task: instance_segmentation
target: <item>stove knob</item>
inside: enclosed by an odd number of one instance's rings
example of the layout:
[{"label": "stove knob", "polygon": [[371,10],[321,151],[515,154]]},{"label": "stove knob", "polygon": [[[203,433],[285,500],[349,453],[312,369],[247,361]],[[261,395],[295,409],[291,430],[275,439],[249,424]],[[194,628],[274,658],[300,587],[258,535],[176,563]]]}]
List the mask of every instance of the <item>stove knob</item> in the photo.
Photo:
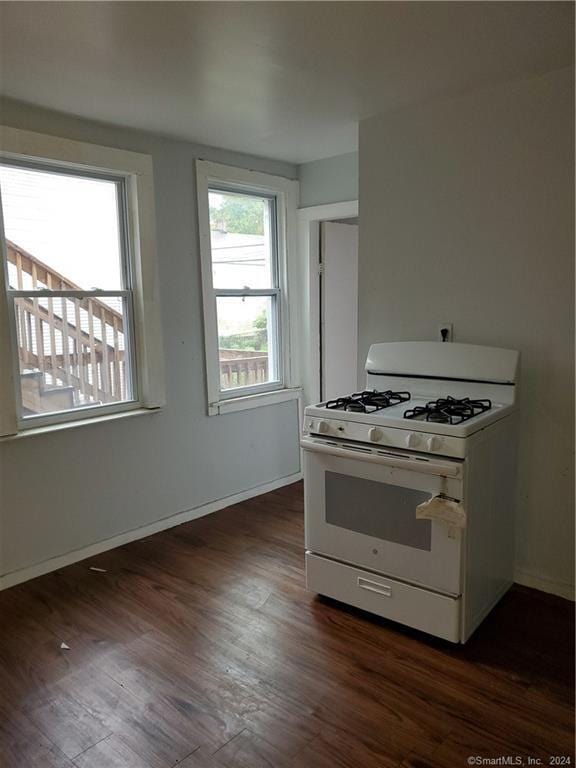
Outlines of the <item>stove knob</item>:
[{"label": "stove knob", "polygon": [[324,421],[319,421],[318,426],[318,431],[320,434],[324,434],[328,432],[330,427],[328,422]]},{"label": "stove knob", "polygon": [[430,451],[436,451],[442,446],[443,442],[442,438],[435,436],[431,436],[427,441],[427,449]]},{"label": "stove knob", "polygon": [[406,439],[406,443],[408,447],[413,448],[418,447],[421,442],[421,436],[416,433],[409,433]]},{"label": "stove knob", "polygon": [[383,436],[382,430],[378,428],[374,427],[372,427],[371,429],[370,427],[368,434],[370,441],[374,442],[378,442]]}]

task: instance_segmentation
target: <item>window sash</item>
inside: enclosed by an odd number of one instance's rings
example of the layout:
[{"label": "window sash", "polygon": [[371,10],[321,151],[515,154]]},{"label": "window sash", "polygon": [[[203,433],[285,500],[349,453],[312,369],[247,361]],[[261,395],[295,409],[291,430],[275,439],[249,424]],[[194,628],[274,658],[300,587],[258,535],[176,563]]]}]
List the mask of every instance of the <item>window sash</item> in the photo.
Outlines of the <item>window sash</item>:
[{"label": "window sash", "polygon": [[[262,289],[249,289],[252,290],[270,290],[279,289],[280,283],[279,256],[279,239],[278,194],[274,192],[265,192],[254,188],[242,187],[229,184],[218,184],[210,183],[208,187],[208,197],[211,191],[225,194],[238,195],[270,201],[270,237],[271,283],[269,287]],[[234,290],[238,289],[215,288],[212,280],[212,286],[215,291]],[[212,257],[212,244],[210,244],[210,258],[212,270],[214,263]]]},{"label": "window sash", "polygon": [[[271,315],[271,326],[268,333],[269,341],[269,359],[273,356],[275,364],[275,378],[265,382],[239,387],[222,388],[220,374],[220,350],[219,335],[217,330],[216,342],[219,366],[218,387],[220,398],[225,399],[235,398],[267,391],[284,388],[283,345],[281,327],[281,289],[256,289],[251,291],[222,290],[214,290],[215,298],[224,297],[243,297],[257,296],[271,297],[273,301],[273,311]],[[270,347],[273,347],[272,355]],[[218,323],[218,316],[215,321]]]},{"label": "window sash", "polygon": [[[23,431],[46,425],[63,423],[93,416],[103,415],[140,406],[134,327],[134,298],[132,290],[106,291],[102,290],[80,291],[63,290],[63,291],[42,289],[37,291],[11,290],[6,291],[10,317],[13,341],[12,343],[16,389],[16,400],[18,428]],[[20,298],[48,298],[52,299],[63,298],[79,299],[92,298],[114,298],[122,298],[125,309],[125,327],[123,331],[125,359],[124,375],[125,379],[124,385],[130,396],[116,402],[104,403],[84,404],[75,408],[24,416],[23,409],[22,391],[20,381],[20,366],[18,336],[18,329],[16,325],[16,308],[15,299]]]},{"label": "window sash", "polygon": [[[14,168],[51,173],[65,176],[104,181],[108,181],[115,184],[117,191],[116,197],[118,209],[118,216],[120,251],[121,280],[123,289],[131,289],[133,276],[133,259],[130,245],[127,178],[125,175],[103,171],[77,168],[72,164],[65,165],[47,160],[43,161],[36,161],[18,157],[4,157],[0,155],[0,164],[8,168]],[[7,290],[9,289],[8,274],[8,263],[5,264]],[[1,237],[5,238],[5,233],[3,228]],[[2,219],[2,227],[4,227],[4,219]],[[0,197],[0,205],[2,205],[1,196]]]}]

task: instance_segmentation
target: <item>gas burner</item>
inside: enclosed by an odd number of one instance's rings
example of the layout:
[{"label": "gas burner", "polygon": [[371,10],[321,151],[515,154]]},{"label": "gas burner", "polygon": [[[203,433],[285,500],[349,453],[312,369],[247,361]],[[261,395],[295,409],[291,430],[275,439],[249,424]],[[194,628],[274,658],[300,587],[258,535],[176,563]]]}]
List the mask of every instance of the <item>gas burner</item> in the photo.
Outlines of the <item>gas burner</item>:
[{"label": "gas burner", "polygon": [[434,401],[430,401],[424,406],[417,406],[404,412],[404,418],[438,423],[459,424],[491,409],[492,405],[491,401],[487,399],[479,400],[472,400],[468,398],[458,399],[448,396]]},{"label": "gas burner", "polygon": [[363,413],[372,413],[397,404],[410,400],[411,396],[409,392],[394,392],[390,390],[384,392],[372,391],[366,391],[359,393],[354,393],[349,396],[339,398],[327,402],[325,407],[329,409],[358,412]]}]

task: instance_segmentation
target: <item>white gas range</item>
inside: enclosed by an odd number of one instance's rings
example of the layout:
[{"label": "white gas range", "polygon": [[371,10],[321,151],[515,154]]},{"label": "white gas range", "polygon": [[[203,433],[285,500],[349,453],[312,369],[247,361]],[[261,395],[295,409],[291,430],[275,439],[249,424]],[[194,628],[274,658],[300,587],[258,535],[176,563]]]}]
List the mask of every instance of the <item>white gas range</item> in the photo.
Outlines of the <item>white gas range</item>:
[{"label": "white gas range", "polygon": [[516,393],[519,354],[515,351],[461,344],[425,342],[399,342],[372,345],[366,362],[367,380],[366,391],[305,408],[303,436],[305,495],[306,567],[308,589],[455,642],[464,642],[512,583],[514,556],[514,506],[516,478]]}]

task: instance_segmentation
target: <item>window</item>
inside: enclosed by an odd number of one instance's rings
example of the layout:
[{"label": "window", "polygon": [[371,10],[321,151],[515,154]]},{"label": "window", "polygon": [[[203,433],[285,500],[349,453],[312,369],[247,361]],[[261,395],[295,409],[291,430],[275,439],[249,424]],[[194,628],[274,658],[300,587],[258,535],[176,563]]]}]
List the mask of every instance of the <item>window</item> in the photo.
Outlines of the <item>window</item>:
[{"label": "window", "polygon": [[281,384],[283,372],[280,358],[278,262],[277,257],[276,198],[237,192],[210,186],[209,198],[212,275],[216,305],[221,393],[225,395],[235,390]]},{"label": "window", "polygon": [[291,208],[295,209],[295,182],[239,169],[198,161],[197,170],[205,320],[209,410],[211,414],[237,408],[240,397],[252,407],[256,403],[255,396],[292,389],[293,372],[290,368],[289,340],[290,334],[287,269],[287,223]]},{"label": "window", "polygon": [[137,386],[133,364],[134,334],[132,319],[132,292],[128,245],[126,241],[125,184],[122,178],[79,175],[67,171],[18,165],[4,161],[0,166],[0,190],[2,198],[7,261],[9,309],[16,327],[19,381],[18,392],[19,415],[23,419],[99,405],[137,401]]},{"label": "window", "polygon": [[[49,155],[57,140],[3,128],[0,161],[0,190],[5,291],[3,300],[11,331],[10,345],[13,376],[16,384],[12,403],[1,402],[3,411],[12,410],[15,427],[4,432],[136,408],[159,406],[159,388],[152,386],[147,367],[157,356],[150,341],[158,318],[156,302],[150,300],[151,258],[150,221],[146,227],[137,226],[144,211],[151,174],[133,175],[119,162],[123,155],[128,167],[136,161],[141,172],[150,158],[92,146],[81,154],[75,142],[60,142],[67,156],[107,160],[105,168],[81,166]],[[19,147],[24,137],[37,137],[38,157],[5,150],[5,145]]]}]

